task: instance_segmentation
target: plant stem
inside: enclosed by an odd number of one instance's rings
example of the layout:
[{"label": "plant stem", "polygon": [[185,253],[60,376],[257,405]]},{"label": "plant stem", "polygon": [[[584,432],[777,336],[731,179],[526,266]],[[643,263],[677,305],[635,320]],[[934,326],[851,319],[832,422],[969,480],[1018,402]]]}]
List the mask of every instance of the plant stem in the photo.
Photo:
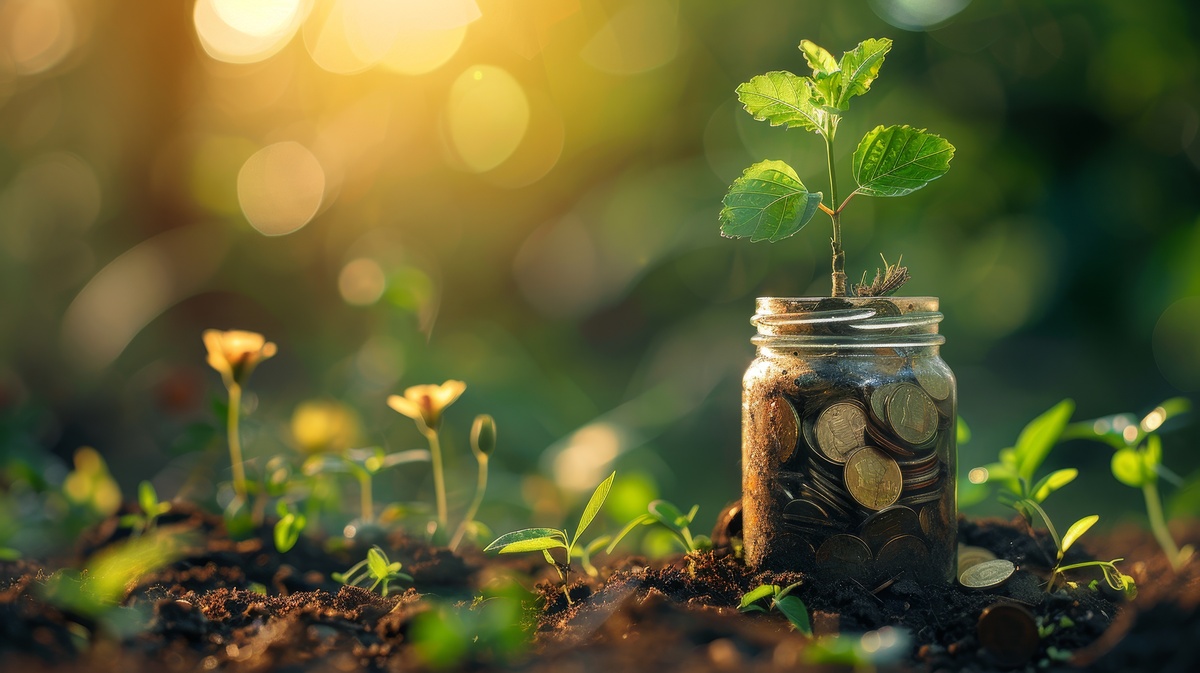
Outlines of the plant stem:
[{"label": "plant stem", "polygon": [[435,488],[436,505],[439,528],[445,530],[448,526],[448,519],[445,486],[444,473],[439,436],[437,430],[426,429],[425,434],[430,447]]},{"label": "plant stem", "polygon": [[450,550],[455,550],[460,543],[466,532],[468,526],[474,519],[483,500],[487,485],[488,473],[488,456],[481,454],[477,454],[479,467],[476,492],[473,501],[451,540],[449,546]]},{"label": "plant stem", "polygon": [[233,477],[233,486],[235,494],[243,499],[246,495],[245,486],[245,476],[239,434],[239,420],[241,401],[241,388],[239,384],[234,383],[229,386],[229,400],[227,418],[228,441],[230,452]]},{"label": "plant stem", "polygon": [[359,475],[360,487],[360,499],[362,511],[362,518],[364,523],[369,523],[373,522],[373,513],[372,479],[370,474],[365,472]]},{"label": "plant stem", "polygon": [[[831,296],[837,297],[846,295],[845,254],[842,245],[840,214],[840,209],[830,213],[833,230],[833,235],[831,240],[832,252],[832,271],[831,275],[832,285]],[[824,135],[826,142],[828,167],[830,179],[830,204],[839,204],[833,149],[833,133],[831,128]]]},{"label": "plant stem", "polygon": [[1146,504],[1150,524],[1153,534],[1167,556],[1174,570],[1178,571],[1182,561],[1180,552],[1169,531],[1163,513],[1160,498],[1158,493],[1156,481],[1150,480],[1142,488]]}]

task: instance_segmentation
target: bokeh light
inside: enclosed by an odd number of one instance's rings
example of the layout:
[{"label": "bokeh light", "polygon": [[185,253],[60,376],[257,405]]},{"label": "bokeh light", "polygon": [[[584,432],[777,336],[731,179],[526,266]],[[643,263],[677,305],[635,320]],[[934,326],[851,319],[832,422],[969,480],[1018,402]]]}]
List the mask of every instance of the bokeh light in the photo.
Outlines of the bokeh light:
[{"label": "bokeh light", "polygon": [[76,33],[75,15],[69,3],[64,0],[9,0],[0,6],[0,35],[5,36],[1,41],[17,73],[28,75],[46,71],[62,61],[75,45]]},{"label": "bokeh light", "polygon": [[196,0],[193,10],[193,23],[201,45],[212,58],[229,63],[253,63],[269,58],[283,49],[296,33],[306,17],[309,0]]},{"label": "bokeh light", "polygon": [[493,169],[509,158],[518,147],[528,128],[530,113],[529,102],[519,82],[505,70],[496,66],[479,65],[469,68],[456,79],[449,92],[446,111],[446,119],[451,143],[458,156],[470,170],[481,173]]},{"label": "bokeh light", "polygon": [[630,75],[644,72],[663,66],[674,58],[679,48],[680,38],[678,27],[679,0],[627,0],[583,47],[580,56],[588,64],[603,72],[618,75]]},{"label": "bokeh light", "polygon": [[1154,329],[1153,336],[1154,357],[1163,376],[1180,391],[1189,392],[1200,390],[1200,309],[1200,296],[1190,296],[1178,300],[1164,310]]},{"label": "bokeh light", "polygon": [[254,228],[265,235],[276,236],[292,233],[305,225],[314,217],[321,205],[324,196],[326,183],[324,170],[314,154],[298,142],[286,141],[265,147],[246,160],[237,177],[238,200],[245,216]]},{"label": "bokeh light", "polygon": [[339,292],[344,300],[351,305],[364,306],[377,302],[382,296],[386,287],[386,278],[384,272],[379,263],[372,259],[366,258],[359,258],[351,261],[344,266],[339,274],[338,283]]}]

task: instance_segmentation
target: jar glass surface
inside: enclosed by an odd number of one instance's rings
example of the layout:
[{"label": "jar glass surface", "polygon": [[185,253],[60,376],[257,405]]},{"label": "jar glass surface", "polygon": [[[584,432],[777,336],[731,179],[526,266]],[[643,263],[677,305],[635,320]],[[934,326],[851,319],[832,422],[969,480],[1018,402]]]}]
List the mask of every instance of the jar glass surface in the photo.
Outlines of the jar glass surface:
[{"label": "jar glass surface", "polygon": [[757,356],[745,374],[743,393],[743,542],[750,567],[807,571],[820,577],[852,579],[871,588],[906,577],[923,581],[953,581],[956,571],[956,382],[939,353],[941,316],[936,298],[759,298],[755,315]]}]

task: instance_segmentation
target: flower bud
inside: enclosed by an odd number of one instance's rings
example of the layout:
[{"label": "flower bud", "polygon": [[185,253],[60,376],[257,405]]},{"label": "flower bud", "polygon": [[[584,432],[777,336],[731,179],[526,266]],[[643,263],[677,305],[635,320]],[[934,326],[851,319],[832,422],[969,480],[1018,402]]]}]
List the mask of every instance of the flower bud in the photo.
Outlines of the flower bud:
[{"label": "flower bud", "polygon": [[483,414],[475,417],[471,433],[471,444],[473,449],[478,455],[489,456],[494,450],[496,443],[496,429],[495,422],[492,416],[487,414]]}]

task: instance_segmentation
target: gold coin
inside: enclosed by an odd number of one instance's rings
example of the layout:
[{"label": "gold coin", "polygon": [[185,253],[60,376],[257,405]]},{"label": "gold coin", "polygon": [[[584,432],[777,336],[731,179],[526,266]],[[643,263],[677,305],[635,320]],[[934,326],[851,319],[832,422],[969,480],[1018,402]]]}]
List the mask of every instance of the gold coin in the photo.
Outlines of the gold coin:
[{"label": "gold coin", "polygon": [[979,641],[983,648],[993,656],[1001,666],[1012,668],[1026,664],[1034,658],[1040,648],[1040,637],[1034,616],[1022,606],[1007,602],[994,604],[983,610],[977,624],[977,633]]},{"label": "gold coin", "polygon": [[852,402],[839,402],[826,407],[818,416],[815,427],[818,449],[829,460],[838,464],[844,464],[852,451],[863,446],[866,423],[865,413],[862,407]]},{"label": "gold coin", "polygon": [[929,553],[927,545],[918,537],[911,535],[901,535],[891,539],[881,548],[876,557],[876,565],[878,573],[887,577],[895,577],[905,573],[910,577],[921,576],[929,572]]},{"label": "gold coin", "polygon": [[960,575],[968,569],[981,563],[996,560],[995,554],[984,548],[974,546],[960,545],[957,556],[958,564],[958,571]]},{"label": "gold coin", "polygon": [[816,562],[822,566],[852,570],[846,574],[857,575],[863,572],[872,559],[871,551],[863,540],[855,536],[847,534],[836,534],[826,539],[816,551]]},{"label": "gold coin", "polygon": [[997,587],[1005,583],[1015,572],[1015,565],[1010,561],[1002,559],[981,562],[968,568],[964,571],[960,571],[959,582],[965,587],[975,589],[988,589]]},{"label": "gold coin", "polygon": [[872,510],[880,510],[895,503],[899,497],[903,485],[900,469],[895,461],[877,448],[871,447],[864,447],[854,452],[847,460],[844,470],[844,481],[851,496],[859,505]]},{"label": "gold coin", "polygon": [[938,411],[932,399],[918,387],[909,383],[902,383],[897,387],[888,400],[886,405],[887,421],[894,433],[901,439],[911,445],[921,445],[933,438],[936,433],[938,424]]},{"label": "gold coin", "polygon": [[945,373],[928,366],[914,367],[914,375],[921,388],[935,400],[940,401],[947,399],[951,392],[951,380]]},{"label": "gold coin", "polygon": [[876,387],[870,394],[869,401],[872,413],[879,423],[886,424],[886,406],[888,399],[895,389],[900,384],[890,383]]},{"label": "gold coin", "polygon": [[919,535],[921,531],[918,516],[912,509],[898,505],[893,505],[871,515],[859,526],[859,536],[874,550],[879,550],[891,540],[897,537]]},{"label": "gold coin", "polygon": [[774,426],[774,438],[777,442],[776,453],[779,457],[781,465],[786,463],[793,457],[799,438],[799,424],[795,410],[790,401],[782,397],[772,398],[769,404],[771,420]]}]

